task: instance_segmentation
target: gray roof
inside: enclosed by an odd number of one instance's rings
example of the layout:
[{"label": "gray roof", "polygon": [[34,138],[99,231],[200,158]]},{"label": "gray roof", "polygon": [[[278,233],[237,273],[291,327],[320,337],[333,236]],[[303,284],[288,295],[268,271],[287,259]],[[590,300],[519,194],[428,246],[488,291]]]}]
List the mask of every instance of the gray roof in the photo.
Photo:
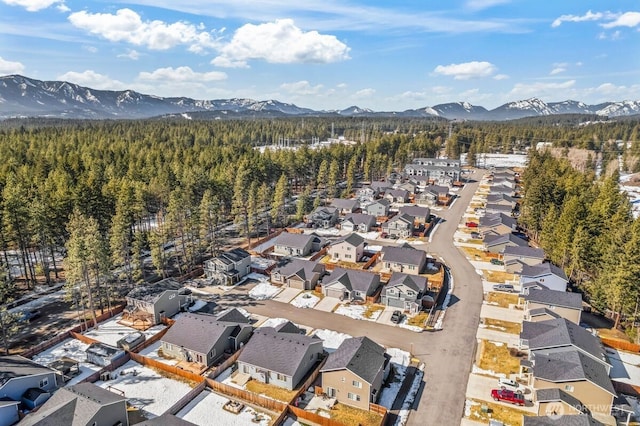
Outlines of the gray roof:
[{"label": "gray roof", "polygon": [[43,366],[27,358],[18,355],[0,356],[0,387],[8,381],[14,378],[51,373],[56,373],[51,369]]},{"label": "gray roof", "polygon": [[502,193],[499,193],[495,194],[491,194],[487,196],[487,203],[495,203],[501,201],[507,201],[514,204],[517,203],[517,199],[506,194]]},{"label": "gray roof", "polygon": [[205,354],[209,353],[218,340],[223,336],[229,327],[239,327],[239,323],[219,321],[216,317],[210,315],[183,313],[176,321],[166,334],[162,337],[161,341],[185,348],[200,353]]},{"label": "gray roof", "polygon": [[388,283],[384,289],[400,285],[404,285],[412,289],[417,292],[424,292],[427,286],[427,278],[420,276],[408,274],[397,272],[393,272],[393,273]]},{"label": "gray roof", "polygon": [[563,415],[559,418],[546,416],[523,416],[523,426],[605,426],[602,423],[594,419],[590,416],[580,414],[582,415]]},{"label": "gray roof", "polygon": [[346,242],[355,247],[359,246],[365,242],[365,239],[361,236],[355,233],[351,233],[338,239],[332,242],[330,245],[335,245],[344,242]]},{"label": "gray roof", "polygon": [[430,208],[426,207],[414,205],[409,206],[403,206],[398,209],[401,214],[407,214],[413,217],[428,217],[430,214]]},{"label": "gray roof", "polygon": [[510,187],[502,185],[492,185],[490,188],[490,193],[492,194],[501,193],[510,194],[514,192],[514,189]]},{"label": "gray roof", "polygon": [[561,315],[560,315],[553,311],[549,309],[545,308],[534,308],[536,309],[531,309],[527,312],[530,317],[534,317],[544,315],[548,315],[553,318],[562,318]]},{"label": "gray roof", "polygon": [[300,328],[290,321],[286,321],[274,327],[275,330],[280,333],[281,333],[304,334],[301,328]]},{"label": "gray roof", "polygon": [[[92,383],[81,383],[76,385],[59,389],[38,411],[25,417],[19,425],[48,426],[57,426],[62,425],[77,426],[90,424],[89,422],[103,406],[112,404],[118,402],[126,401],[126,398],[115,393],[102,388]],[[124,417],[126,417],[126,408],[123,403],[122,408]]]},{"label": "gray roof", "polygon": [[317,274],[322,275],[325,269],[323,265],[315,261],[299,259],[291,259],[289,262],[275,269],[272,273],[278,272],[285,277],[289,277],[295,275],[305,280],[309,279]]},{"label": "gray roof", "polygon": [[449,190],[449,188],[445,186],[437,185],[430,185],[426,187],[424,192],[430,192],[437,195],[440,194],[448,194]]},{"label": "gray roof", "polygon": [[413,224],[414,222],[414,217],[406,213],[402,213],[395,216],[387,222],[383,223],[383,227],[388,227],[389,223],[398,221],[402,221],[406,223]]},{"label": "gray roof", "polygon": [[522,330],[520,334],[520,338],[527,341],[527,345],[531,351],[553,348],[572,346],[580,349],[589,354],[596,359],[606,363],[606,356],[598,338],[576,324],[563,318],[559,318],[538,322],[532,322],[524,321],[522,324]]},{"label": "gray roof", "polygon": [[380,204],[386,207],[389,207],[391,203],[388,199],[381,199],[373,201],[371,204],[368,205]]},{"label": "gray roof", "polygon": [[510,228],[515,229],[517,224],[516,219],[510,216],[503,213],[494,213],[492,214],[488,214],[480,218],[479,223],[480,227],[493,227],[502,224]]},{"label": "gray roof", "polygon": [[505,205],[492,203],[487,203],[485,206],[485,210],[488,212],[500,212],[511,213],[513,209],[511,208],[513,207]]},{"label": "gray roof", "polygon": [[383,191],[387,189],[392,188],[392,184],[388,182],[382,181],[375,181],[371,182],[370,187],[374,189],[379,191]]},{"label": "gray roof", "polygon": [[579,411],[582,411],[583,406],[580,400],[576,398],[568,393],[560,389],[556,388],[550,388],[546,389],[540,389],[536,391],[536,401],[541,402],[563,402]]},{"label": "gray roof", "polygon": [[426,259],[426,253],[422,250],[406,247],[384,246],[381,251],[383,261],[413,265],[419,266],[419,265],[423,264]]},{"label": "gray roof", "polygon": [[242,324],[248,324],[252,321],[246,315],[236,308],[230,308],[223,311],[216,315],[216,320],[224,322],[232,322]]},{"label": "gray roof", "polygon": [[366,382],[372,384],[380,371],[384,369],[388,359],[384,348],[367,337],[355,337],[344,340],[337,349],[337,350],[330,354],[325,364],[321,370],[323,372],[346,369],[352,372]]},{"label": "gray roof", "polygon": [[616,394],[606,368],[603,364],[579,351],[574,349],[568,351],[547,353],[549,354],[534,353],[534,359],[533,374],[537,378],[553,382],[570,382],[587,380],[603,389],[613,395]]},{"label": "gray roof", "polygon": [[295,233],[283,232],[276,238],[275,245],[302,249],[317,236],[308,234],[299,234]]},{"label": "gray roof", "polygon": [[549,274],[555,275],[561,278],[566,281],[569,281],[564,271],[560,268],[550,262],[544,262],[537,265],[531,266],[527,265],[523,265],[521,276],[530,277],[537,277]]},{"label": "gray roof", "polygon": [[377,287],[379,283],[379,276],[373,273],[359,270],[346,269],[340,268],[335,268],[330,275],[323,280],[324,285],[329,285],[333,283],[338,282],[351,291],[359,291],[370,295]]},{"label": "gray roof", "polygon": [[349,221],[353,222],[356,225],[363,223],[371,227],[376,224],[376,217],[371,215],[360,213],[351,213],[345,216],[344,222]]},{"label": "gray roof", "polygon": [[238,359],[238,361],[288,376],[293,376],[298,369],[308,351],[309,347],[313,345],[318,348],[318,353],[322,352],[322,341],[317,338],[299,334],[284,333],[278,332],[273,327],[263,327],[257,329],[247,343]]},{"label": "gray roof", "polygon": [[234,249],[224,252],[217,256],[217,259],[221,261],[226,264],[234,264],[238,263],[244,259],[252,256],[246,251],[241,248],[234,248]]},{"label": "gray roof", "polygon": [[519,246],[524,247],[528,246],[528,242],[525,240],[511,233],[506,234],[492,235],[486,235],[484,238],[484,244],[488,246],[492,246],[509,243],[509,242],[515,244]]},{"label": "gray roof", "polygon": [[359,206],[359,201],[356,199],[348,199],[334,198],[331,203],[331,206],[338,208],[342,210],[353,210],[358,208]]},{"label": "gray roof", "polygon": [[535,248],[527,246],[508,246],[503,250],[503,254],[506,255],[533,258],[544,260],[545,256],[544,250],[539,248]]},{"label": "gray roof", "polygon": [[524,296],[525,300],[532,302],[540,303],[568,308],[582,310],[582,296],[578,293],[563,292],[547,289],[533,289],[530,289],[528,295]]},{"label": "gray roof", "polygon": [[405,199],[409,197],[409,193],[407,190],[403,189],[390,189],[385,192],[385,195],[390,195],[395,198],[401,198]]},{"label": "gray roof", "polygon": [[168,278],[160,281],[154,284],[150,285],[139,286],[130,291],[126,296],[137,300],[143,300],[153,302],[157,300],[165,291],[171,290],[180,291],[183,287],[183,285],[172,279]]},{"label": "gray roof", "polygon": [[136,426],[198,426],[191,422],[185,420],[174,415],[165,413],[161,416],[146,420],[140,423],[136,423]]},{"label": "gray roof", "polygon": [[311,213],[311,216],[332,217],[338,210],[336,207],[328,206],[319,206]]}]

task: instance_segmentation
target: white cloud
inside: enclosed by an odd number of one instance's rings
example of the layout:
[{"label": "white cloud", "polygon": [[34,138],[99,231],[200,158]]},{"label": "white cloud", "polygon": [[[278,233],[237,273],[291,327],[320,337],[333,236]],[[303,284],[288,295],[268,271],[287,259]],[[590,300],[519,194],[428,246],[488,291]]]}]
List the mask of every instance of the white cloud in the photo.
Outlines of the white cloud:
[{"label": "white cloud", "polygon": [[237,29],[229,43],[220,49],[221,54],[211,62],[217,66],[231,66],[236,67],[247,66],[247,61],[254,59],[264,60],[271,63],[329,63],[349,59],[349,47],[334,36],[321,34],[316,31],[305,32],[295,26],[294,21],[290,19],[281,19],[274,22],[255,25],[247,24]]},{"label": "white cloud", "polygon": [[323,86],[321,83],[315,86],[311,85],[309,81],[303,80],[298,82],[288,83],[284,83],[279,87],[292,94],[304,96],[305,95],[316,95],[322,90]]},{"label": "white cloud", "polygon": [[509,75],[503,74],[497,74],[492,78],[495,80],[499,80],[497,81],[509,79],[510,78]]},{"label": "white cloud", "polygon": [[349,86],[347,85],[349,84],[343,83],[339,83],[336,87],[339,89],[344,89]]},{"label": "white cloud", "polygon": [[7,74],[20,74],[24,72],[25,67],[22,63],[18,62],[9,61],[4,59],[0,56],[0,74],[4,75]]},{"label": "white cloud", "polygon": [[25,8],[27,11],[34,12],[47,8],[54,4],[59,3],[58,8],[66,8],[62,0],[1,0],[6,4],[13,6],[19,6]]},{"label": "white cloud", "polygon": [[143,22],[139,14],[130,9],[126,8],[118,10],[116,14],[102,13],[91,13],[84,11],[77,12],[70,14],[68,18],[72,25],[113,42],[125,42],[140,46],[145,46],[152,50],[166,50],[179,45],[187,45],[191,52],[200,53],[208,49],[220,46],[209,32],[202,31],[202,25],[196,26],[187,22],[166,23],[158,20]]},{"label": "white cloud", "polygon": [[555,67],[550,71],[550,75],[556,75],[562,73],[566,71],[566,68],[562,67]]},{"label": "white cloud", "polygon": [[367,98],[373,96],[376,92],[376,90],[372,88],[366,88],[358,91],[353,94],[353,97],[358,99]]},{"label": "white cloud", "polygon": [[170,67],[157,69],[152,72],[140,72],[138,76],[138,80],[145,81],[178,82],[207,82],[225,80],[227,77],[227,73],[215,71],[201,73],[193,71],[190,67],[186,66],[175,68]]},{"label": "white cloud", "polygon": [[529,96],[541,97],[548,95],[556,96],[558,95],[557,91],[570,89],[575,86],[576,80],[569,80],[567,81],[558,83],[552,82],[537,82],[529,84],[521,83],[516,83],[510,93],[511,96],[522,97],[531,97]]},{"label": "white cloud", "polygon": [[95,53],[99,50],[94,46],[85,45],[81,47],[83,48],[83,49],[91,53]]},{"label": "white cloud", "polygon": [[467,0],[466,4],[467,8],[474,10],[481,10],[503,4],[510,3],[511,0]]},{"label": "white cloud", "polygon": [[484,61],[473,61],[465,63],[445,65],[439,65],[434,69],[434,73],[448,76],[452,76],[457,80],[466,80],[474,78],[488,77],[495,73],[497,69],[494,64]]},{"label": "white cloud", "polygon": [[551,25],[553,28],[560,26],[564,22],[580,22],[602,20],[605,16],[605,14],[598,12],[595,13],[590,10],[584,15],[563,15],[555,19]]},{"label": "white cloud", "polygon": [[57,77],[58,80],[67,81],[83,86],[101,90],[122,90],[126,88],[125,83],[112,79],[106,75],[100,74],[92,70],[87,70],[80,73],[71,71]]},{"label": "white cloud", "polygon": [[640,25],[640,12],[626,12],[616,17],[613,21],[606,23],[600,25],[604,28],[611,28],[623,26],[626,27],[634,27]]},{"label": "white cloud", "polygon": [[243,60],[233,60],[227,57],[219,56],[211,60],[211,64],[218,67],[229,68],[249,68],[248,64]]},{"label": "white cloud", "polygon": [[134,49],[129,49],[128,48],[127,53],[124,53],[117,55],[119,57],[132,59],[130,60],[138,60],[140,56],[140,53]]}]

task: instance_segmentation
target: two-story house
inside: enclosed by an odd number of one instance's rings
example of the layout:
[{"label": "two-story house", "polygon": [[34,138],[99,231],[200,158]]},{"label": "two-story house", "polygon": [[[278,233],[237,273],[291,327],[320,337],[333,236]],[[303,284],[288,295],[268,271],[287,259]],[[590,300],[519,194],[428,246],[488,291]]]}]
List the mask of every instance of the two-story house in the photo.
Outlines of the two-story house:
[{"label": "two-story house", "polygon": [[211,279],[213,284],[232,285],[238,283],[243,277],[250,273],[251,263],[251,254],[240,248],[236,248],[222,253],[216,257],[205,262],[204,269],[207,278]]},{"label": "two-story house", "polygon": [[502,258],[506,271],[510,273],[520,273],[524,265],[533,266],[539,264],[545,260],[545,255],[544,250],[526,246],[506,246],[502,253]]},{"label": "two-story house", "polygon": [[311,224],[313,227],[318,228],[325,229],[330,228],[336,225],[338,221],[339,215],[339,209],[335,207],[329,206],[319,206],[307,216],[306,222]]},{"label": "two-story house", "polygon": [[185,310],[191,302],[191,291],[185,288],[179,283],[173,279],[167,278],[154,284],[138,286],[129,292],[126,297],[127,305],[123,314],[122,322],[140,326],[151,326],[160,323],[162,317],[171,317],[182,310]]},{"label": "two-story house", "polygon": [[391,204],[389,200],[385,199],[381,199],[373,202],[367,205],[364,209],[366,213],[372,216],[377,217],[384,217],[388,216],[390,204]]},{"label": "two-story house", "polygon": [[399,208],[400,215],[407,215],[413,217],[415,225],[424,225],[430,221],[431,211],[429,207],[414,205],[407,206],[403,206]]},{"label": "two-story house", "polygon": [[395,216],[391,219],[386,222],[382,223],[382,229],[384,233],[401,238],[406,238],[412,236],[414,231],[414,218],[406,213],[404,214],[400,214]]},{"label": "two-story house", "polygon": [[381,303],[388,306],[399,308],[406,311],[417,313],[421,307],[421,299],[427,288],[427,278],[422,276],[405,274],[405,273],[394,272],[389,281],[384,287],[381,296]]},{"label": "two-story house", "polygon": [[[17,355],[0,356],[0,398],[8,401],[12,401],[25,404],[31,409],[44,403],[57,388],[58,384],[56,371],[50,368],[41,365],[27,358]],[[12,406],[11,413],[15,413],[15,404],[9,403]],[[35,398],[30,395],[35,394]]]},{"label": "two-story house", "polygon": [[508,215],[501,213],[494,214],[489,214],[480,218],[478,231],[483,235],[487,235],[490,234],[499,235],[511,233],[517,230],[517,223],[516,219]]},{"label": "two-story house", "polygon": [[330,243],[327,251],[332,261],[337,261],[350,262],[354,263],[360,261],[364,253],[365,239],[357,234],[353,233],[342,237]]},{"label": "two-story house", "polygon": [[531,283],[537,282],[543,284],[547,289],[565,292],[569,281],[564,271],[552,263],[548,262],[545,262],[540,264],[532,266],[527,265],[523,265],[520,275],[520,282],[521,286]]},{"label": "two-story house", "polygon": [[483,244],[485,251],[492,253],[501,253],[508,247],[528,247],[528,242],[522,238],[510,233],[505,234],[488,234],[484,236]]},{"label": "two-story house", "polygon": [[365,233],[370,231],[376,224],[376,217],[368,214],[356,213],[347,214],[344,219],[341,223],[341,229],[351,232],[358,232]]},{"label": "two-story house", "polygon": [[564,318],[576,324],[580,324],[582,309],[582,297],[579,293],[561,292],[547,289],[527,288],[524,295],[520,296],[524,299],[525,320],[530,321],[537,322],[560,317]]},{"label": "two-story house", "polygon": [[384,198],[388,200],[393,203],[405,203],[409,201],[409,195],[410,195],[408,191],[403,189],[388,189],[385,193]]}]

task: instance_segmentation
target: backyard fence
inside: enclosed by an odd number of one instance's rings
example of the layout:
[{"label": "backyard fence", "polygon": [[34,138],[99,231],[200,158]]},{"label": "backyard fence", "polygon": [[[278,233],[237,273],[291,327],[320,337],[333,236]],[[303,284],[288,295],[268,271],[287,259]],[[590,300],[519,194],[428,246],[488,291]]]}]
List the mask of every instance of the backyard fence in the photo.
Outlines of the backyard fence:
[{"label": "backyard fence", "polygon": [[32,347],[21,354],[23,356],[27,358],[31,358],[35,355],[48,349],[54,346],[70,337],[69,330],[56,336],[37,345]]},{"label": "backyard fence", "polygon": [[206,381],[210,388],[215,391],[230,397],[243,400],[251,404],[259,406],[271,411],[277,412],[281,412],[285,410],[287,406],[287,403],[259,395],[243,389],[238,388],[207,378]]},{"label": "backyard fence", "polygon": [[320,373],[320,371],[326,362],[329,357],[324,357],[319,364],[312,372],[305,382],[301,385],[293,398],[291,399],[290,404],[294,403],[298,397],[306,391],[317,379]]},{"label": "backyard fence", "polygon": [[620,340],[607,338],[605,337],[601,337],[601,340],[604,345],[617,349],[619,349],[630,352],[639,353],[640,351],[640,345]]},{"label": "backyard fence", "polygon": [[208,374],[208,378],[214,379],[229,367],[234,364],[240,355],[243,349],[243,347],[238,350],[230,357],[216,367]]},{"label": "backyard fence", "polygon": [[84,335],[75,331],[69,331],[69,336],[84,343],[88,344],[97,343],[101,343],[100,341]]},{"label": "backyard fence", "polygon": [[206,387],[206,383],[204,380],[200,383],[185,395],[181,398],[168,409],[166,410],[164,414],[170,414],[174,415],[178,413],[182,409],[190,402],[198,396]]},{"label": "backyard fence", "polygon": [[199,383],[203,381],[204,377],[198,374],[158,361],[139,354],[131,352],[127,352],[132,359],[142,365],[152,367],[160,370],[183,378],[194,382]]}]

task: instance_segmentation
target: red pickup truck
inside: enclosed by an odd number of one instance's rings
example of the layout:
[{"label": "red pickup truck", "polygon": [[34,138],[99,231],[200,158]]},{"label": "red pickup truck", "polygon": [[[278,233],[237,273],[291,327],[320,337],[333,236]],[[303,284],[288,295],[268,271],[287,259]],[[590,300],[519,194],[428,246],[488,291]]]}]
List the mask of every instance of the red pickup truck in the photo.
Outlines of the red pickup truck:
[{"label": "red pickup truck", "polygon": [[492,398],[496,401],[502,401],[521,406],[525,406],[526,402],[522,393],[518,393],[510,390],[502,389],[492,389],[491,394]]},{"label": "red pickup truck", "polygon": [[465,225],[466,227],[471,228],[476,228],[478,227],[478,223],[476,222],[466,222]]}]

